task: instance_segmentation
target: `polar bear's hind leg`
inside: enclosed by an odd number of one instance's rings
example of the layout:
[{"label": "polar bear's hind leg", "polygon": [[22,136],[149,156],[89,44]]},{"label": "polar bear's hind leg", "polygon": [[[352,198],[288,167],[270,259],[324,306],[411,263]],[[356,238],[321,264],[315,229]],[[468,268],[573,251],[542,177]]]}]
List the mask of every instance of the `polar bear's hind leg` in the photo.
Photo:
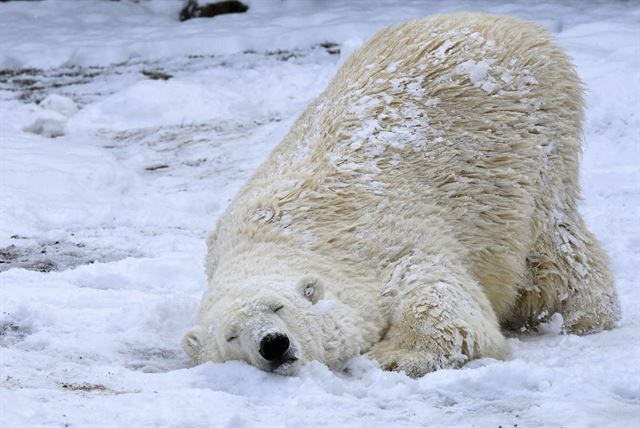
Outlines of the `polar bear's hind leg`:
[{"label": "polar bear's hind leg", "polygon": [[580,334],[591,333],[613,328],[619,316],[619,305],[607,256],[598,241],[588,229],[576,208],[564,208],[566,210],[557,212],[548,220],[548,229],[541,233],[527,262],[529,269],[529,283],[521,293],[513,313],[515,318],[509,323],[511,327],[533,327],[555,313],[562,313],[565,329],[569,332]]}]

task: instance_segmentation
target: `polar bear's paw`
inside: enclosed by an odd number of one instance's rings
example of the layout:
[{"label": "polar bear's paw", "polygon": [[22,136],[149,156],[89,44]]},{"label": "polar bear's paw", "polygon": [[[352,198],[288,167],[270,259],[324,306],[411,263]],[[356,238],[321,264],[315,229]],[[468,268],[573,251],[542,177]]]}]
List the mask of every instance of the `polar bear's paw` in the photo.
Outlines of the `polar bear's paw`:
[{"label": "polar bear's paw", "polygon": [[398,348],[384,341],[376,345],[367,355],[376,360],[383,370],[403,372],[408,376],[414,378],[420,377],[430,372],[440,369],[458,367],[461,365],[451,360],[441,356],[437,356],[430,352]]}]

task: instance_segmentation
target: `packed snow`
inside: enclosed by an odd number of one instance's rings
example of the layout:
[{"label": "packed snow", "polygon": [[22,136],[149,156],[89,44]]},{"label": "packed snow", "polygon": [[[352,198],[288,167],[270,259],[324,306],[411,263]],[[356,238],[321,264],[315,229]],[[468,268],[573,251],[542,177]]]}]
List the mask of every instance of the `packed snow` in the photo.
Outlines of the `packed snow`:
[{"label": "packed snow", "polygon": [[[414,427],[418,426],[539,427],[631,427],[640,425],[640,8],[636,2],[601,2],[393,1],[253,0],[248,13],[177,22],[180,0],[0,2],[0,425],[6,427],[172,426],[181,427]],[[305,367],[299,377],[280,377],[238,362],[191,367],[178,342],[192,322],[205,284],[204,270],[205,236],[239,187],[281,139],[293,121],[325,86],[347,55],[383,26],[430,14],[471,10],[512,14],[547,25],[574,60],[588,90],[582,180],[584,217],[610,254],[624,314],[618,329],[584,337],[562,334],[562,318],[556,315],[536,333],[510,337],[512,357],[509,361],[477,360],[458,370],[441,370],[414,381],[402,374],[382,371],[364,357],[353,359],[342,372],[333,372],[317,362]],[[481,63],[466,67],[484,85]]]}]

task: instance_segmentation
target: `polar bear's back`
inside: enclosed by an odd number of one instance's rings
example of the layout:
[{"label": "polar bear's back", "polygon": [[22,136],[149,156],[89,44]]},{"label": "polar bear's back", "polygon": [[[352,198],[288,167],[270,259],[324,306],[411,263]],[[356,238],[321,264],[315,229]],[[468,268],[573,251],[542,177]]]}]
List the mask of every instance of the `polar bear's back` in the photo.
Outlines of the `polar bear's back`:
[{"label": "polar bear's back", "polygon": [[554,44],[547,30],[533,23],[507,16],[465,13],[427,18],[388,28],[380,32],[354,53],[333,78],[328,87],[307,109],[256,176],[268,176],[301,168],[308,171],[309,160],[316,164],[325,159],[331,167],[367,172],[362,165],[387,163],[393,166],[411,162],[411,153],[419,153],[431,159],[458,161],[458,153],[466,158],[472,155],[487,168],[506,163],[506,152],[531,160],[535,175],[553,159],[567,161],[571,174],[577,174],[583,112],[582,86],[568,57]]}]

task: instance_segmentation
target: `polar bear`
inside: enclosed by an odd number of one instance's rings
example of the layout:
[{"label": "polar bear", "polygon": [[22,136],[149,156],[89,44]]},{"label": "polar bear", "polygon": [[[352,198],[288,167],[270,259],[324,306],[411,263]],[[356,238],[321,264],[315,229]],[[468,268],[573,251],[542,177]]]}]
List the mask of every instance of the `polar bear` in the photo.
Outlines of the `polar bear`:
[{"label": "polar bear", "polygon": [[238,359],[279,374],[294,374],[311,359],[336,368],[350,358],[366,352],[385,369],[403,371],[414,378],[440,368],[458,367],[471,359],[485,357],[503,359],[509,352],[501,329],[531,329],[554,313],[562,314],[567,331],[581,334],[613,328],[618,316],[618,302],[605,252],[585,225],[576,207],[579,199],[578,179],[583,113],[582,86],[567,56],[552,43],[550,34],[538,25],[511,17],[482,14],[457,14],[423,19],[384,29],[351,55],[323,93],[305,111],[228,207],[208,241],[208,288],[203,297],[196,324],[184,337],[182,346],[195,362]]}]

